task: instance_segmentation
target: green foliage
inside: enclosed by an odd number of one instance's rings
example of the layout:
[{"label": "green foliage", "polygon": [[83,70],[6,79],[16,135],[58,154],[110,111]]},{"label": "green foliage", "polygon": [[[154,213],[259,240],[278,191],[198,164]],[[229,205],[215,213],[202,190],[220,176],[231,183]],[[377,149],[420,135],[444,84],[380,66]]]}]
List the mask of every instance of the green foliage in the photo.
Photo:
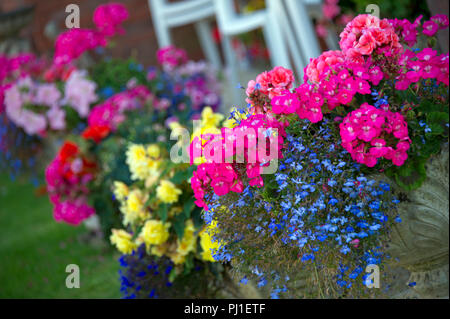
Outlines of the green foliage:
[{"label": "green foliage", "polygon": [[[62,223],[56,223],[52,215],[52,206],[47,196],[36,196],[36,189],[27,182],[12,182],[7,175],[0,174],[0,228],[2,235],[0,243],[0,254],[2,258],[2,264],[0,268],[0,298],[120,298],[119,291],[117,253],[102,242],[94,240],[83,225],[76,227]],[[79,289],[67,289],[64,283],[67,275],[64,268],[69,264],[76,264],[80,267],[81,275],[81,284]]]},{"label": "green foliage", "polygon": [[133,59],[131,58],[127,60],[119,59],[111,59],[102,61],[94,66],[92,70],[92,78],[97,84],[97,88],[110,88],[117,92],[119,92],[126,88],[127,82],[131,79],[135,79],[140,84],[147,84],[146,73],[142,65],[141,65]]},{"label": "green foliage", "polygon": [[379,6],[380,10],[380,18],[393,18],[414,20],[416,18],[421,14],[424,15],[424,20],[430,17],[429,10],[426,1],[402,0],[393,1],[387,0],[342,0],[338,3],[344,11],[348,10],[352,11],[356,14],[361,14],[366,13],[366,9],[367,5],[371,4],[375,4]]},{"label": "green foliage", "polygon": [[[426,179],[426,171],[425,164],[430,157],[439,153],[443,143],[448,142],[449,130],[448,126],[449,120],[449,112],[448,105],[442,101],[430,99],[425,95],[417,106],[406,112],[409,135],[412,141],[411,148],[408,152],[408,159],[401,167],[391,166],[386,170],[386,174],[394,179],[401,188],[407,191],[419,188]],[[399,96],[409,101],[414,101],[414,96],[417,101],[418,97],[415,93],[410,91],[406,92],[400,91]]]}]

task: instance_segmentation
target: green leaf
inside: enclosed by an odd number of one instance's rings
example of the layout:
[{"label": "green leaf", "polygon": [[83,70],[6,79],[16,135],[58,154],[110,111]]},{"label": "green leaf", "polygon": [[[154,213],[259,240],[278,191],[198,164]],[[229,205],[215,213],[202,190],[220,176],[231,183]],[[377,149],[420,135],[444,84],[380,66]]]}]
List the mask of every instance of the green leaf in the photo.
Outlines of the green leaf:
[{"label": "green leaf", "polygon": [[193,254],[189,254],[186,259],[185,261],[184,268],[184,275],[188,275],[194,267],[194,263],[192,255]]},{"label": "green leaf", "polygon": [[182,239],[184,235],[185,223],[186,218],[185,215],[180,213],[175,218],[174,222],[173,227],[177,236],[180,240]]},{"label": "green leaf", "polygon": [[426,118],[427,116],[427,122],[430,123],[440,123],[445,122],[445,123],[449,121],[449,114],[445,112],[429,112],[431,113],[427,113]]},{"label": "green leaf", "polygon": [[177,276],[178,276],[177,271],[177,270],[174,266],[174,269],[173,267],[168,277],[169,282],[173,283]]},{"label": "green leaf", "polygon": [[441,139],[439,138],[434,137],[431,135],[426,135],[427,139],[425,144],[418,144],[416,145],[421,145],[420,152],[421,157],[428,158],[430,155],[439,153],[439,152],[441,148]]},{"label": "green leaf", "polygon": [[416,189],[420,187],[426,178],[426,171],[425,167],[426,159],[424,158],[416,158],[414,159],[410,159],[402,166],[396,170],[394,174],[395,180],[398,185],[404,189],[408,191]]},{"label": "green leaf", "polygon": [[195,205],[195,198],[191,197],[190,197],[188,201],[184,203],[183,208],[184,212],[184,216],[185,214],[186,218],[189,218],[191,216],[191,212]]},{"label": "green leaf", "polygon": [[[429,114],[433,112],[441,112],[445,110],[446,110],[446,105],[437,103],[433,103],[432,101],[426,100],[422,100],[422,101],[417,109],[416,108],[417,112],[421,112],[425,114]],[[447,104],[447,108],[448,110],[448,106]]]},{"label": "green leaf", "polygon": [[444,128],[439,124],[435,123],[431,123],[430,122],[429,127],[431,130],[431,132],[428,132],[424,135],[428,138],[434,135],[440,135],[444,133]]},{"label": "green leaf", "polygon": [[162,222],[163,220],[164,224],[167,220],[168,214],[168,205],[166,204],[161,204],[158,210],[158,214]]},{"label": "green leaf", "polygon": [[197,228],[199,228],[203,226],[203,220],[201,216],[202,209],[200,207],[196,206],[195,206],[193,211],[192,212],[192,218],[194,223],[194,227]]}]

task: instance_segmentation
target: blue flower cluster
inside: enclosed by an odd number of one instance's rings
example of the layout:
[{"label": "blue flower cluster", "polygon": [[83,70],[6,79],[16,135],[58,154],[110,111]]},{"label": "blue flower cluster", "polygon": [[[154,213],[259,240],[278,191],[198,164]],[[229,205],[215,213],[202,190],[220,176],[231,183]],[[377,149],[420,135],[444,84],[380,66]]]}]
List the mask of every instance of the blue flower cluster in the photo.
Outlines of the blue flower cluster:
[{"label": "blue flower cluster", "polygon": [[37,158],[42,147],[41,139],[39,137],[27,135],[22,129],[18,128],[15,124],[8,120],[5,114],[0,114],[0,172],[8,172],[12,181],[22,174],[28,174],[30,180],[36,188],[40,184],[37,172]]},{"label": "blue flower cluster", "polygon": [[387,105],[389,104],[388,100],[388,96],[380,96],[378,91],[374,90],[371,93],[372,97],[375,102],[374,105],[376,108],[380,108],[381,105]]},{"label": "blue flower cluster", "polygon": [[129,255],[123,255],[119,258],[120,266],[126,269],[119,269],[119,271],[121,286],[120,290],[124,299],[145,298],[159,298],[158,287],[162,287],[167,288],[172,286],[172,284],[168,279],[168,277],[173,268],[173,263],[166,259],[157,260],[148,257],[145,251],[145,245],[141,245],[138,249],[134,251]]},{"label": "blue flower cluster", "polygon": [[[283,151],[284,157],[280,162],[278,172],[271,176],[265,176],[263,189],[248,187],[234,198],[227,200],[222,198],[214,200],[212,207],[217,208],[224,205],[228,208],[228,213],[224,214],[215,209],[209,210],[207,220],[217,219],[221,232],[217,237],[228,244],[221,246],[214,256],[216,260],[227,261],[232,259],[246,265],[250,272],[245,274],[256,280],[258,286],[263,286],[270,280],[272,287],[272,298],[286,291],[285,283],[289,280],[288,272],[283,273],[282,268],[289,269],[293,263],[317,272],[319,277],[333,273],[332,279],[338,289],[350,289],[356,282],[360,287],[366,284],[366,265],[381,264],[386,256],[383,251],[388,237],[390,223],[402,221],[395,214],[395,208],[398,201],[394,197],[389,184],[362,174],[360,165],[351,160],[347,152],[338,144],[332,141],[338,140],[333,136],[332,125],[325,119],[322,124],[313,126],[305,120],[301,136],[287,135],[287,146]],[[274,267],[284,262],[277,270],[262,267],[269,264],[272,258]],[[285,258],[279,244],[290,252],[291,258]],[[274,256],[274,248],[268,246],[271,242],[277,246],[280,256]],[[265,254],[271,255],[264,262],[258,263],[263,259]]]},{"label": "blue flower cluster", "polygon": [[[196,260],[191,271],[187,273],[185,271],[179,272],[174,264],[169,258],[163,257],[152,256],[146,253],[146,249],[143,243],[138,249],[127,255],[123,255],[118,259],[121,267],[119,273],[121,286],[120,291],[124,299],[173,298],[204,298],[211,297],[210,287],[214,284],[220,284],[217,280],[218,269],[211,270],[212,265]],[[217,289],[216,286],[211,289]],[[173,276],[175,272],[177,275]]]}]

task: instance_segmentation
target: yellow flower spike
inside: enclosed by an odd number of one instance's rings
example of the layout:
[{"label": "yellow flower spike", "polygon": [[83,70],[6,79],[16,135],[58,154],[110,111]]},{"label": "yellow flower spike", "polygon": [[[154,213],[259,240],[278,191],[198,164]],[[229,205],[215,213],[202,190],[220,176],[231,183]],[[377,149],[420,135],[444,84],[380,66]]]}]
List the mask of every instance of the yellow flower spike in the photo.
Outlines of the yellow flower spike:
[{"label": "yellow flower spike", "polygon": [[164,203],[173,203],[178,201],[179,195],[181,195],[182,191],[176,187],[173,183],[167,180],[162,180],[156,190],[157,194],[157,198],[159,199]]},{"label": "yellow flower spike", "polygon": [[131,252],[137,248],[137,244],[133,243],[131,239],[132,239],[132,235],[124,230],[122,230],[112,229],[112,233],[110,237],[110,242],[117,247],[117,248],[121,253],[128,254],[133,253]]},{"label": "yellow flower spike", "polygon": [[149,220],[145,222],[140,235],[147,246],[154,245],[159,245],[165,243],[169,237],[169,233],[170,223],[164,223],[158,220]]}]

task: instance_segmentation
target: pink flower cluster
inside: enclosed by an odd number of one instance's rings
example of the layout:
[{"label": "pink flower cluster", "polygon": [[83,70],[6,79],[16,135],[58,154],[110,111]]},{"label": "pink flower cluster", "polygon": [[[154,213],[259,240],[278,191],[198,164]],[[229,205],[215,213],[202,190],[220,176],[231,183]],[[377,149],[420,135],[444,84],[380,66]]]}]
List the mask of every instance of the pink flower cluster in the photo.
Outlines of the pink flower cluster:
[{"label": "pink flower cluster", "polygon": [[404,118],[400,113],[389,111],[389,106],[385,105],[378,109],[371,105],[364,103],[360,108],[348,114],[340,124],[340,135],[342,139],[342,145],[351,155],[353,159],[359,163],[372,167],[376,165],[378,158],[384,158],[392,161],[394,165],[401,166],[408,157],[407,151],[410,147],[407,124]]},{"label": "pink flower cluster", "polygon": [[328,68],[336,64],[340,64],[344,62],[345,57],[341,51],[335,50],[337,51],[326,51],[322,53],[319,57],[312,59],[306,68],[305,77],[305,83],[308,79],[313,82],[318,82],[321,74]]},{"label": "pink flower cluster", "polygon": [[47,168],[45,173],[47,188],[49,194],[50,200],[54,206],[53,214],[56,221],[63,221],[73,225],[77,225],[82,221],[95,213],[95,210],[87,203],[89,191],[87,185],[93,178],[95,173],[96,167],[95,163],[91,162],[84,158],[76,144],[67,141],[62,147],[57,155]]},{"label": "pink flower cluster", "polygon": [[242,192],[244,188],[243,179],[247,180],[250,186],[262,187],[264,184],[261,176],[262,168],[268,166],[272,159],[284,157],[281,152],[286,134],[284,129],[288,123],[281,123],[271,116],[264,114],[255,114],[242,121],[238,126],[232,129],[223,128],[221,134],[216,135],[212,134],[194,138],[190,146],[191,165],[195,159],[203,154],[206,161],[198,166],[191,180],[191,184],[196,200],[196,204],[200,207],[208,208],[204,200],[206,194],[212,191],[220,197],[230,192]]},{"label": "pink flower cluster", "polygon": [[12,56],[0,55],[0,114],[4,112],[5,107],[4,102],[4,95],[6,90],[18,79],[25,77],[29,75],[37,75],[41,73],[44,67],[44,61],[36,58],[32,53],[20,53]]},{"label": "pink flower cluster", "polygon": [[55,42],[54,64],[56,65],[67,64],[78,58],[85,52],[101,46],[106,46],[107,42],[104,36],[100,33],[94,30],[77,28],[73,28],[60,34],[57,38]]},{"label": "pink flower cluster", "polygon": [[363,14],[357,16],[348,24],[340,35],[340,47],[343,54],[351,60],[361,63],[363,62],[365,57],[371,56],[374,52],[378,54],[382,54],[386,52],[393,54],[401,53],[402,46],[399,42],[399,39],[393,27],[387,19],[380,19],[372,15],[367,14]]},{"label": "pink flower cluster", "polygon": [[438,30],[446,29],[449,25],[449,17],[443,14],[439,14],[434,16],[429,20],[425,22],[424,23],[422,27],[423,27],[423,34],[430,37],[435,35]]},{"label": "pink flower cluster", "polygon": [[158,62],[162,65],[165,71],[171,71],[180,66],[188,62],[188,57],[186,51],[182,49],[176,47],[172,45],[162,48],[157,51],[157,58]]},{"label": "pink flower cluster", "polygon": [[278,66],[268,72],[263,72],[257,76],[256,81],[254,80],[249,81],[247,86],[246,93],[247,97],[246,102],[250,104],[250,110],[254,113],[265,113],[269,111],[268,107],[272,98],[282,94],[291,88],[294,81],[293,72],[280,66]]},{"label": "pink flower cluster", "polygon": [[131,89],[115,94],[102,103],[94,107],[91,111],[88,118],[88,124],[90,127],[94,127],[98,126],[107,127],[111,130],[115,130],[119,124],[125,120],[125,111],[131,110],[143,107],[147,102],[153,100],[154,98],[153,94],[143,85],[139,85]]},{"label": "pink flower cluster", "polygon": [[96,85],[93,81],[88,80],[84,71],[75,70],[71,72],[69,77],[64,84],[64,97],[55,83],[41,83],[32,80],[30,76],[22,77],[14,83],[10,83],[4,93],[5,97],[4,101],[7,118],[19,127],[23,128],[28,135],[45,134],[47,130],[53,130],[58,131],[66,129],[66,113],[62,106],[69,106],[75,109],[82,118],[86,118],[89,113],[91,104],[97,100],[97,96],[95,93]]},{"label": "pink flower cluster", "polygon": [[[421,24],[421,20],[423,16],[421,15],[412,23],[406,19],[401,20],[397,19],[389,20],[389,21],[394,28],[401,41],[405,42],[410,48],[415,45],[417,41],[418,29]],[[433,36],[440,30],[448,28],[449,24],[449,17],[443,14],[439,14],[430,18],[430,20],[424,22],[422,26],[422,33],[429,37]]]},{"label": "pink flower cluster", "polygon": [[338,16],[341,10],[338,4],[339,2],[339,0],[325,0],[323,5],[322,8],[323,14],[327,19],[331,20]]},{"label": "pink flower cluster", "polygon": [[189,61],[176,69],[175,70],[175,79],[181,78],[181,81],[175,85],[174,93],[177,93],[178,89],[181,93],[182,89],[190,97],[192,104],[192,110],[200,110],[206,106],[210,106],[214,110],[216,110],[220,103],[220,94],[221,86],[215,70],[209,65],[203,61],[197,62]]},{"label": "pink flower cluster", "polygon": [[44,134],[48,128],[52,130],[61,130],[65,129],[65,112],[60,106],[61,94],[55,84],[42,84],[33,82],[29,76],[19,80],[5,91],[5,98],[6,114],[11,121],[19,127],[23,128],[28,135]]},{"label": "pink flower cluster", "polygon": [[448,86],[449,84],[449,53],[440,55],[437,55],[437,51],[430,48],[426,48],[418,52],[407,50],[403,53],[399,60],[400,64],[402,67],[402,71],[396,79],[395,88],[398,90],[406,90],[410,84],[416,83],[423,79],[436,79],[438,85],[441,82]]},{"label": "pink flower cluster", "polygon": [[88,116],[90,109],[90,105],[95,102],[98,98],[95,92],[96,88],[96,83],[88,79],[86,71],[76,70],[70,73],[70,75],[65,83],[65,93],[64,100],[60,103],[69,105],[76,110],[81,118],[85,118]]},{"label": "pink flower cluster", "polygon": [[420,21],[422,17],[422,14],[412,23],[406,19],[401,19],[403,20],[397,19],[389,20],[399,38],[410,47],[414,46],[417,41],[418,30],[417,29],[420,25]]},{"label": "pink flower cluster", "polygon": [[[306,69],[305,78],[305,83],[296,88],[294,94],[286,90],[283,95],[273,98],[271,102],[273,112],[277,114],[288,114],[296,112],[300,118],[309,120],[314,123],[322,120],[324,111],[329,111],[341,105],[349,105],[355,95],[360,94],[364,95],[371,93],[371,85],[378,85],[384,76],[380,67],[370,63],[360,64],[351,62],[339,54],[339,51],[327,51],[317,58],[313,59]],[[310,77],[314,77],[311,83],[306,82]]]},{"label": "pink flower cluster", "polygon": [[325,0],[322,5],[322,13],[323,17],[317,22],[316,27],[316,32],[319,37],[325,38],[328,34],[328,30],[333,24],[337,24],[341,26],[344,26],[353,19],[353,14],[341,14],[341,9],[339,6],[339,0]]},{"label": "pink flower cluster", "polygon": [[59,35],[56,40],[55,45],[54,63],[56,66],[69,63],[81,56],[85,52],[100,47],[106,46],[108,38],[113,36],[117,33],[123,33],[123,29],[121,27],[122,22],[128,18],[128,10],[121,4],[109,3],[111,4],[102,5],[96,8],[93,19],[95,24],[96,24],[97,30],[77,28],[73,28]]},{"label": "pink flower cluster", "polygon": [[93,21],[96,26],[98,31],[105,36],[109,37],[113,36],[117,34],[124,34],[124,30],[122,26],[123,22],[128,19],[129,15],[128,11],[124,5],[119,3],[110,3],[105,5],[101,5],[96,8],[93,15]]}]

